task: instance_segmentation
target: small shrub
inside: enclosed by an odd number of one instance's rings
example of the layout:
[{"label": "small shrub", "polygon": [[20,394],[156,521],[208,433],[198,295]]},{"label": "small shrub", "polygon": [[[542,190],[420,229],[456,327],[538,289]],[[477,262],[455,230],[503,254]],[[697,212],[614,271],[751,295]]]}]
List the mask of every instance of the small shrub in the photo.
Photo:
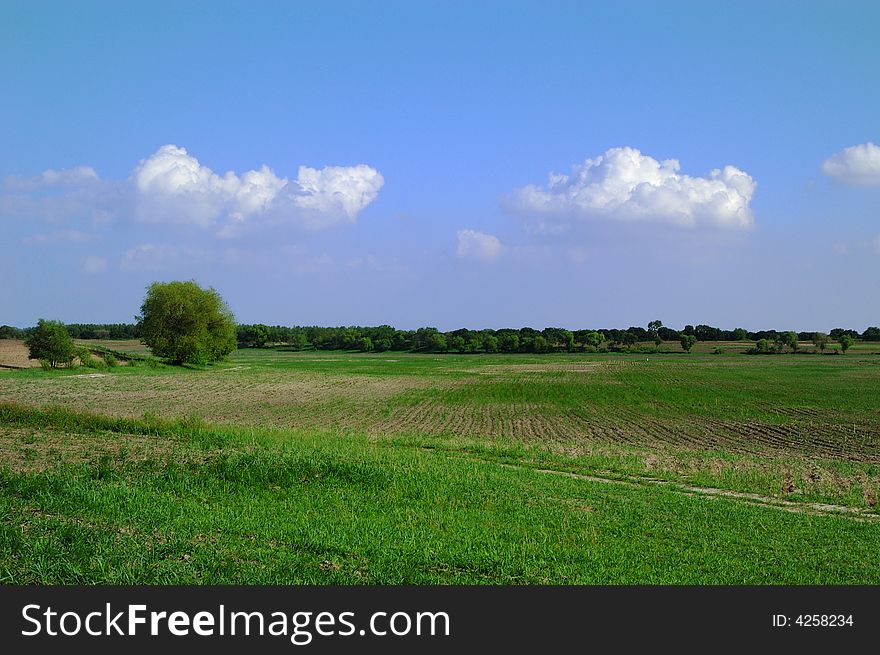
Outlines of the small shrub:
[{"label": "small shrub", "polygon": [[105,367],[104,360],[94,357],[88,348],[82,347],[77,350],[77,357],[79,358],[81,365],[91,369],[101,369]]},{"label": "small shrub", "polygon": [[774,345],[768,339],[764,338],[757,341],[755,348],[756,352],[760,354],[770,354],[776,352]]},{"label": "small shrub", "polygon": [[103,354],[103,359],[105,363],[108,368],[118,366],[118,360],[113,354],[108,352]]},{"label": "small shrub", "polygon": [[53,367],[50,361],[46,359],[41,359],[40,362],[41,368],[45,371],[51,370]]}]

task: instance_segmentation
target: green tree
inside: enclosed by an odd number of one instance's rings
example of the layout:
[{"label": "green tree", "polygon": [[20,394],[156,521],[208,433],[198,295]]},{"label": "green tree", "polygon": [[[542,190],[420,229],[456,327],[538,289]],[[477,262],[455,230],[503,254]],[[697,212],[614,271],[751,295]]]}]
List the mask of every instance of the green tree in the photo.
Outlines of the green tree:
[{"label": "green tree", "polygon": [[24,337],[24,331],[14,327],[6,325],[2,325],[0,328],[0,339],[19,339]]},{"label": "green tree", "polygon": [[861,338],[866,341],[880,341],[880,328],[873,326],[869,327],[862,333]]},{"label": "green tree", "polygon": [[692,334],[682,334],[680,337],[680,342],[681,346],[684,351],[689,353],[695,344],[697,340],[696,336]]},{"label": "green tree", "polygon": [[853,345],[854,340],[850,335],[843,334],[838,338],[838,342],[840,345],[841,351],[845,354],[849,348]]},{"label": "green tree", "polygon": [[254,345],[259,348],[264,348],[269,340],[269,331],[268,326],[261,324],[253,325],[254,331]]},{"label": "green tree", "polygon": [[294,334],[291,339],[290,344],[294,349],[300,351],[305,349],[309,344],[306,334],[300,331]]},{"label": "green tree", "polygon": [[234,317],[222,298],[213,288],[203,289],[194,281],[175,281],[166,283],[155,282],[149,286],[138,320],[143,342],[150,347],[155,355],[166,358],[174,363],[205,364],[223,359],[236,348],[236,334]]},{"label": "green tree", "polygon": [[597,349],[601,346],[605,339],[604,335],[598,331],[589,331],[586,336],[586,345],[590,346]]},{"label": "green tree", "polygon": [[48,363],[51,368],[57,368],[62,365],[71,366],[76,353],[74,344],[63,323],[59,321],[54,321],[39,319],[38,324],[28,336],[25,342],[29,349],[29,358],[38,359]]},{"label": "green tree", "polygon": [[788,346],[791,350],[792,353],[797,352],[799,345],[798,336],[796,332],[792,331],[788,331],[783,333],[779,336],[779,343],[783,346]]},{"label": "green tree", "polygon": [[748,331],[743,328],[737,328],[733,330],[733,336],[734,340],[739,341],[743,341],[748,339]]},{"label": "green tree", "polygon": [[498,336],[498,344],[501,351],[506,352],[516,352],[519,348],[520,344],[519,335],[511,332],[505,332]]},{"label": "green tree", "polygon": [[769,340],[764,337],[756,342],[756,349],[758,353],[763,354],[769,354],[775,351],[773,345]]},{"label": "green tree", "polygon": [[823,332],[816,332],[813,338],[813,342],[815,347],[822,352],[824,352],[827,346],[830,341],[829,335]]},{"label": "green tree", "polygon": [[664,326],[660,320],[656,320],[648,323],[647,327],[648,331],[651,335],[654,341],[655,345],[659,347],[663,341],[658,331]]}]

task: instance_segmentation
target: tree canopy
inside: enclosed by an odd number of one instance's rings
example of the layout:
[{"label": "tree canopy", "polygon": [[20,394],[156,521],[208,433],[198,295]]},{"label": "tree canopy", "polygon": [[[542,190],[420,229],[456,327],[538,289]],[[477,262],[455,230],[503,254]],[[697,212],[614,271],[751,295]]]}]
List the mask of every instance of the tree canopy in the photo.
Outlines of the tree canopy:
[{"label": "tree canopy", "polygon": [[30,333],[25,342],[29,349],[29,358],[38,359],[47,363],[52,368],[56,368],[62,365],[70,366],[75,356],[75,346],[63,323],[49,320],[39,319],[38,324]]},{"label": "tree canopy", "polygon": [[149,286],[138,319],[139,332],[144,343],[149,346],[155,355],[166,358],[174,363],[206,364],[223,359],[236,348],[236,325],[233,315],[221,297],[213,288],[203,289],[194,281],[174,281],[166,283],[155,282]]}]

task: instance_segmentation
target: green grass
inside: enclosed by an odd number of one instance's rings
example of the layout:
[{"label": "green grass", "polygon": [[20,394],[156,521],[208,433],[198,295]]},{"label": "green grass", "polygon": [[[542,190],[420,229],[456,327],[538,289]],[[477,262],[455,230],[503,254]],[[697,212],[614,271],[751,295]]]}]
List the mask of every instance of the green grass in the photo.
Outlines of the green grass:
[{"label": "green grass", "polygon": [[[257,583],[379,583],[383,584],[570,583],[877,583],[880,525],[836,517],[801,515],[724,500],[684,496],[672,490],[625,487],[549,475],[526,469],[514,470],[469,457],[452,457],[421,446],[372,440],[364,435],[258,430],[249,431],[133,421],[107,424],[106,419],[57,411],[31,414],[43,433],[81,431],[80,441],[109,434],[121,440],[130,430],[152,435],[171,449],[164,456],[133,460],[106,454],[80,464],[62,465],[40,472],[1,472],[0,580],[7,583]],[[3,423],[26,421],[27,410],[5,408]]]},{"label": "green grass", "polygon": [[[876,497],[880,484],[880,356],[865,348],[840,357],[803,354],[767,357],[733,354],[430,355],[242,350],[220,365],[199,368],[119,366],[85,378],[86,371],[0,371],[0,580],[9,583],[673,583],[877,583],[880,536]],[[762,503],[684,493],[693,486],[761,495]],[[812,514],[810,503],[831,503],[856,511]],[[541,473],[539,469],[597,477],[598,481]],[[795,502],[794,513],[765,505]]]}]

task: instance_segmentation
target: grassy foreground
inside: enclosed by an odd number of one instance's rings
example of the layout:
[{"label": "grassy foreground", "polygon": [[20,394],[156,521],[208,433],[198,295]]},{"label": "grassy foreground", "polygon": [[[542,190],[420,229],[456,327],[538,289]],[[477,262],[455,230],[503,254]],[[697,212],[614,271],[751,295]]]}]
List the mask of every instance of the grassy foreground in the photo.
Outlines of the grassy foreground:
[{"label": "grassy foreground", "polygon": [[59,409],[35,409],[8,403],[0,405],[0,425],[7,439],[31,453],[26,462],[0,468],[0,581],[7,583],[276,583],[488,584],[652,583],[871,583],[880,583],[880,523],[843,516],[789,512],[730,499],[683,494],[676,488],[594,481],[544,473],[530,467],[508,468],[502,462],[528,462],[513,444],[488,450],[458,445],[454,440],[382,439],[363,432],[206,425],[197,420],[179,421],[106,417]]}]

